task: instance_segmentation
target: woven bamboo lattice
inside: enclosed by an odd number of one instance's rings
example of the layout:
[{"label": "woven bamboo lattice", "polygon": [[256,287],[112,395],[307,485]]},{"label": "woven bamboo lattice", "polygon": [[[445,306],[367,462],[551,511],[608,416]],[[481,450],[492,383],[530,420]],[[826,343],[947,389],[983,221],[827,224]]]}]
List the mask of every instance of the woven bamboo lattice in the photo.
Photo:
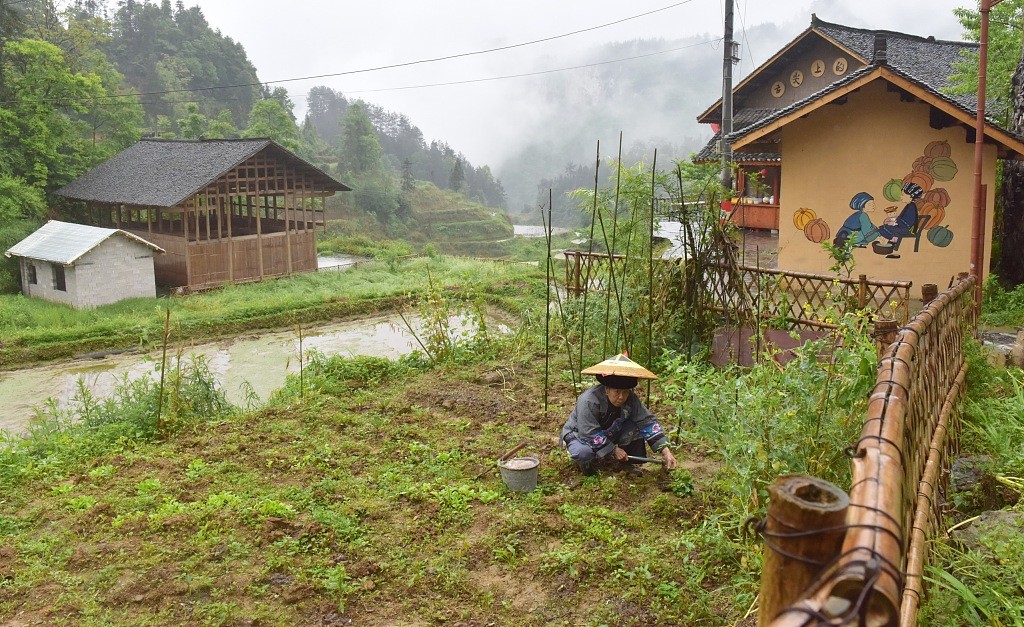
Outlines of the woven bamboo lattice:
[{"label": "woven bamboo lattice", "polygon": [[622,276],[623,269],[626,259],[625,255],[612,255],[610,262],[608,253],[597,253],[568,250],[563,252],[565,257],[565,288],[568,295],[574,297],[579,296],[586,292],[592,293],[605,291],[610,288],[609,277],[609,264],[613,268],[616,276]]},{"label": "woven bamboo lattice", "polygon": [[729,317],[753,323],[757,319],[782,321],[791,328],[837,328],[829,318],[838,307],[842,309],[853,308],[881,311],[885,317],[893,317],[901,326],[907,323],[911,281],[895,281],[869,280],[866,275],[853,278],[761,268],[740,265],[732,269],[726,264],[717,264],[710,267],[707,283],[711,293],[711,308]]},{"label": "woven bamboo lattice", "polygon": [[866,419],[857,445],[852,448],[852,483],[847,529],[841,555],[821,573],[804,597],[779,614],[771,624],[775,627],[818,625],[897,625],[911,627],[916,626],[929,538],[934,535],[948,475],[948,462],[957,449],[961,401],[966,373],[963,345],[966,336],[974,334],[976,310],[971,299],[976,278],[969,276],[934,300],[903,329],[882,356],[875,388],[870,396]]}]

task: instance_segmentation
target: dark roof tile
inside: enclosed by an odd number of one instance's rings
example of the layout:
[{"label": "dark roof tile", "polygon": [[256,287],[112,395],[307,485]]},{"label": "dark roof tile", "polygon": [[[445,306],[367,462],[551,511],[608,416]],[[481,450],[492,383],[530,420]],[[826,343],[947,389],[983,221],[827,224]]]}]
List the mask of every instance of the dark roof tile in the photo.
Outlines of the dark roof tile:
[{"label": "dark roof tile", "polygon": [[348,191],[349,188],[269,139],[203,140],[192,141],[147,139],[138,142],[56,191],[58,195],[77,200],[141,206],[170,207],[176,206],[255,154],[267,149],[277,152],[280,158],[295,162],[298,167],[306,169],[317,178],[322,186],[329,191]]}]

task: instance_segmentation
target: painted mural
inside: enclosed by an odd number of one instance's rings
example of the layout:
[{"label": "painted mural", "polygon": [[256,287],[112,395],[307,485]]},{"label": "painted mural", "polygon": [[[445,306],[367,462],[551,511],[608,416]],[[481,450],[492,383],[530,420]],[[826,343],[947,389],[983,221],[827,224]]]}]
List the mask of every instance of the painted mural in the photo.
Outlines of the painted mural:
[{"label": "painted mural", "polygon": [[[837,247],[850,245],[853,249],[870,249],[872,253],[890,259],[900,259],[905,252],[919,252],[922,238],[935,247],[944,248],[952,243],[954,235],[945,223],[947,209],[953,201],[946,189],[935,185],[953,180],[959,171],[952,158],[950,144],[945,140],[931,142],[925,146],[923,154],[912,162],[910,173],[903,177],[890,179],[881,188],[886,206],[879,211],[879,201],[868,191],[858,191],[851,196],[849,203],[850,213],[835,233],[832,243]],[[811,208],[800,208],[793,214],[793,223],[812,243],[821,243],[833,237],[830,225]]]}]

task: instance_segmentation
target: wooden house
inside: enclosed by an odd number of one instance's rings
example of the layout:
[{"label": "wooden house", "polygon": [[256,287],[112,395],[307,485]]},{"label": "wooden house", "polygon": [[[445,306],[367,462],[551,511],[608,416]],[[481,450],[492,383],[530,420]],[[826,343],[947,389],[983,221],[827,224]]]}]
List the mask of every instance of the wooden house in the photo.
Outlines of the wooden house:
[{"label": "wooden house", "polygon": [[123,230],[95,227],[52,220],[5,252],[6,257],[18,257],[20,266],[22,290],[25,295],[65,304],[78,308],[90,308],[134,297],[155,297],[154,258],[164,252],[160,247]]},{"label": "wooden house", "polygon": [[[855,272],[879,279],[910,279],[917,285],[934,282],[944,287],[952,276],[969,269],[972,230],[976,96],[949,94],[950,80],[956,62],[968,62],[977,45],[893,32],[861,29],[825,22],[813,15],[810,27],[734,87],[734,132],[728,137],[735,154],[738,203],[732,208],[732,220],[744,227],[779,229],[779,268],[824,273],[833,263],[822,242],[854,241]],[[996,159],[1020,159],[1024,153],[1024,139],[990,122],[985,126],[983,183],[988,187],[984,242],[991,242]],[[718,134],[695,158],[706,162],[720,159]],[[699,116],[701,123],[721,123],[721,100]]]},{"label": "wooden house", "polygon": [[317,270],[316,226],[326,226],[325,209],[328,196],[351,189],[269,139],[200,140],[196,141],[145,139],[118,154],[57,191],[60,196],[85,202],[92,222],[122,229],[148,240],[167,252],[156,261],[157,283],[190,290]]}]

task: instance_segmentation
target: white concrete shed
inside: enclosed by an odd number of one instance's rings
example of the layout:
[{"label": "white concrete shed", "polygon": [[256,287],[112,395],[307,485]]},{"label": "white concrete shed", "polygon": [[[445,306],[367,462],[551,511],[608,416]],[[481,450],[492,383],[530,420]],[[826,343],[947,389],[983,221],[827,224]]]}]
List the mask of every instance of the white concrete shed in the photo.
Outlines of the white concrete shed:
[{"label": "white concrete shed", "polygon": [[23,293],[27,296],[36,297],[78,308],[91,308],[133,297],[154,297],[156,293],[154,265],[154,255],[165,253],[162,248],[124,230],[91,226],[51,220],[29,236],[6,251],[5,256],[19,258]]}]

